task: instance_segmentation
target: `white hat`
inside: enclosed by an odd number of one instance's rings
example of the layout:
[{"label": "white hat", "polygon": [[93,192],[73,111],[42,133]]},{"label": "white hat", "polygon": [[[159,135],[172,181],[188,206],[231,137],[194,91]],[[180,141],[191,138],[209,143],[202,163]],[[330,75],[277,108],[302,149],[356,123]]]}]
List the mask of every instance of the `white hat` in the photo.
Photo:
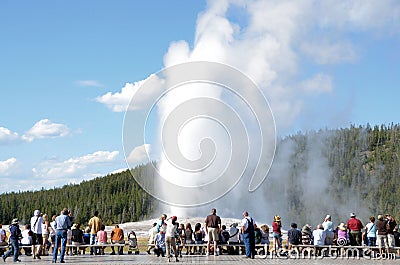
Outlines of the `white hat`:
[{"label": "white hat", "polygon": [[39,216],[41,212],[39,211],[41,210],[35,210],[34,212],[34,216]]}]

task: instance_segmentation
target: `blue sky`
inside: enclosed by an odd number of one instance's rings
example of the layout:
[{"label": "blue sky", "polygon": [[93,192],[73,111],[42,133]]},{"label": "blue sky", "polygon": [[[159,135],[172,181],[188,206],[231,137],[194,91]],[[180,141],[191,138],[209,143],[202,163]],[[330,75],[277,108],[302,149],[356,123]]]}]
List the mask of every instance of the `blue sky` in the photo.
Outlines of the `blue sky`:
[{"label": "blue sky", "polygon": [[[301,130],[345,127],[351,124],[377,124],[399,122],[397,103],[400,91],[400,3],[396,1],[342,1],[340,5],[333,1],[300,1],[296,3],[283,1],[230,1],[210,2],[196,1],[11,1],[0,1],[0,128],[0,192],[48,188],[108,174],[126,167],[121,139],[123,118],[127,100],[141,81],[164,67],[189,60],[214,60],[232,65],[252,77],[266,94],[275,115],[279,135],[286,135]],[[263,76],[258,71],[265,68],[271,69]],[[143,144],[138,138],[138,147]]]}]

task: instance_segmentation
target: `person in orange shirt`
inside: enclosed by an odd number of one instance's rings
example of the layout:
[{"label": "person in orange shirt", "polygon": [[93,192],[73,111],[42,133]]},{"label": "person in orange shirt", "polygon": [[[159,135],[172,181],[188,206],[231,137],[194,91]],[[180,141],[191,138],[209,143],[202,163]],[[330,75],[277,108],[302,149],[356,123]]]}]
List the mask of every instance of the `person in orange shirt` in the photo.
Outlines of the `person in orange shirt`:
[{"label": "person in orange shirt", "polygon": [[[114,244],[123,244],[125,243],[124,238],[124,234],[123,229],[119,228],[119,227],[118,223],[111,232],[111,243]],[[123,246],[119,246],[118,249],[118,255],[123,255]],[[115,253],[114,246],[111,246],[112,251],[111,255],[115,255]]]}]

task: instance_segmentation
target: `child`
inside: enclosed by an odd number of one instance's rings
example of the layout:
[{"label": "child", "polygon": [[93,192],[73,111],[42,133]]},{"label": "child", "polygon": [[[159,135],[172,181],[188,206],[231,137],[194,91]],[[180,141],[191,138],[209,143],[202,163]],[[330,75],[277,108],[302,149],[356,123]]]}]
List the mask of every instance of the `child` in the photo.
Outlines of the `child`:
[{"label": "child", "polygon": [[[103,245],[107,244],[107,232],[105,230],[105,225],[101,225],[100,231],[97,232],[97,241],[98,245]],[[105,246],[101,246],[103,247],[99,247],[99,253],[100,255],[104,255],[104,252]]]}]

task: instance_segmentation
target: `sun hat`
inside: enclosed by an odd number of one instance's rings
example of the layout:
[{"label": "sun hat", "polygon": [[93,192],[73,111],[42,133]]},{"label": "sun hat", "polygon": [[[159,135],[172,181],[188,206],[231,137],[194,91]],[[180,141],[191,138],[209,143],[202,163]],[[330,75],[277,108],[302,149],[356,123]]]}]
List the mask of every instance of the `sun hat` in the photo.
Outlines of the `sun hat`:
[{"label": "sun hat", "polygon": [[331,215],[327,214],[329,215],[326,215],[325,220],[327,220],[331,218]]},{"label": "sun hat", "polygon": [[344,223],[340,223],[340,226],[339,224],[338,229],[342,230],[343,231],[347,230],[346,229],[345,224]]}]

